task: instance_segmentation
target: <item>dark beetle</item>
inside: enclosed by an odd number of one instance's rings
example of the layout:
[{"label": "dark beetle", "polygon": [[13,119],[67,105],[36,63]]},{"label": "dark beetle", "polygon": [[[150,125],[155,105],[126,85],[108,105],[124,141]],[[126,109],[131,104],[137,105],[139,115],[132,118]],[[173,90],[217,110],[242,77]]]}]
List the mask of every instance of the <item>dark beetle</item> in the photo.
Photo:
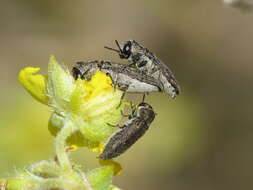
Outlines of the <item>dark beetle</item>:
[{"label": "dark beetle", "polygon": [[141,137],[142,137],[149,128],[150,124],[151,124],[155,117],[155,113],[150,105],[146,103],[143,102],[139,104],[135,110],[133,110],[132,114],[128,120],[126,121],[124,125],[119,127],[121,130],[112,135],[105,147],[103,151],[99,156],[100,159],[105,160],[109,160],[114,158],[120,155],[126,151],[128,149]]}]

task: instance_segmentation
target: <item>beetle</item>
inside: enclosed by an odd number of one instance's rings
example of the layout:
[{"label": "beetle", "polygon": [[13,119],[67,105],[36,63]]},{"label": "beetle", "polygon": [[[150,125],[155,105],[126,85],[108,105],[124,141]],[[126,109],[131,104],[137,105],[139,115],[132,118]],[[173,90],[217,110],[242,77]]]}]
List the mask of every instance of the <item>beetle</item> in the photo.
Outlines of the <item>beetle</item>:
[{"label": "beetle", "polygon": [[147,75],[143,75],[141,71],[131,67],[128,67],[127,65],[109,61],[91,61],[87,62],[77,62],[76,66],[74,66],[72,70],[72,74],[75,79],[79,78],[87,80],[90,80],[91,78],[95,73],[98,70],[105,73],[107,75],[112,79],[113,84],[121,90],[128,92],[144,93],[151,92],[161,91],[162,87],[162,83],[152,77]]},{"label": "beetle", "polygon": [[116,40],[115,39],[116,46],[117,44],[118,49],[116,49],[109,47],[105,46],[105,48],[114,51],[118,53],[120,58],[123,59],[127,59],[129,63],[128,67],[134,68],[140,71],[145,75],[146,75],[150,76],[159,81],[162,85],[162,90],[160,91],[163,91],[167,93],[173,98],[175,98],[180,92],[180,88],[172,72],[157,56],[134,40],[129,40],[121,44]]},{"label": "beetle", "polygon": [[152,107],[148,103],[142,102],[136,108],[132,110],[132,113],[129,117],[127,121],[121,126],[118,127],[122,130],[120,130],[111,136],[105,147],[103,151],[98,157],[103,160],[109,160],[114,158],[120,155],[130,148],[136,141],[142,137],[149,128],[151,124],[155,118],[155,113]]}]

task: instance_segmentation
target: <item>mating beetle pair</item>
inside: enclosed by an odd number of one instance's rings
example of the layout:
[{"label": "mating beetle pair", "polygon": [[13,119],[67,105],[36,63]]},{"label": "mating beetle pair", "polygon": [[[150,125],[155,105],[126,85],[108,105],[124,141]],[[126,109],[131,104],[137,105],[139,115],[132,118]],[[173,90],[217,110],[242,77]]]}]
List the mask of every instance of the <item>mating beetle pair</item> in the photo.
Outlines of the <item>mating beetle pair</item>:
[{"label": "mating beetle pair", "polygon": [[80,78],[89,79],[96,70],[100,70],[110,76],[113,82],[118,88],[127,92],[133,92],[142,93],[160,91],[164,92],[168,94],[173,98],[174,98],[178,95],[180,91],[175,78],[173,74],[169,68],[152,53],[147,49],[142,46],[135,41],[134,40],[130,40],[121,45],[116,41],[119,50],[107,47],[106,48],[115,51],[119,54],[120,58],[128,60],[129,64],[124,64],[116,63],[108,61],[104,61],[78,62],[77,65],[73,69],[73,76],[76,78]]},{"label": "mating beetle pair", "polygon": [[[115,86],[125,92],[132,92],[141,93],[156,92],[158,91],[167,93],[170,97],[174,98],[180,93],[179,87],[173,74],[169,68],[158,58],[146,48],[142,46],[134,40],[130,40],[120,45],[116,39],[116,42],[118,49],[108,47],[104,47],[108,49],[117,52],[121,59],[127,59],[129,63],[127,64],[123,64],[107,61],[78,62],[72,71],[74,78],[80,78],[89,80],[94,73],[99,70],[110,76]],[[103,151],[99,156],[100,159],[107,160],[117,157],[133,145],[148,129],[155,117],[155,113],[152,107],[148,103],[142,102],[134,109],[128,120],[123,125],[118,128],[122,129],[111,136]]]}]

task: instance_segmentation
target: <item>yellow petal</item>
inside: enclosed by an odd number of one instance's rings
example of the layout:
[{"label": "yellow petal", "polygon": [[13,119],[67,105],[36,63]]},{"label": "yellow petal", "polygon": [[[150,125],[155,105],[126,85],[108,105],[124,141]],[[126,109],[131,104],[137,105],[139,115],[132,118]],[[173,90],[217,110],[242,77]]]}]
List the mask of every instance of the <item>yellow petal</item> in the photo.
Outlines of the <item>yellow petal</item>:
[{"label": "yellow petal", "polygon": [[111,160],[103,160],[99,159],[99,164],[102,166],[110,166],[112,167],[114,172],[114,176],[119,175],[120,175],[122,171],[122,167],[121,166],[118,162]]},{"label": "yellow petal", "polygon": [[46,94],[46,88],[47,78],[44,76],[40,74],[36,74],[40,69],[41,68],[27,67],[26,67],[19,72],[18,79],[19,81],[23,86],[33,97],[39,101],[44,104],[47,104],[48,102],[48,98]]},{"label": "yellow petal", "polygon": [[107,75],[100,71],[97,71],[93,76],[90,82],[90,83],[93,87],[93,90],[91,95],[90,98],[96,97],[97,96],[101,93],[103,93],[114,90],[112,86],[112,82],[110,77],[107,76]]}]

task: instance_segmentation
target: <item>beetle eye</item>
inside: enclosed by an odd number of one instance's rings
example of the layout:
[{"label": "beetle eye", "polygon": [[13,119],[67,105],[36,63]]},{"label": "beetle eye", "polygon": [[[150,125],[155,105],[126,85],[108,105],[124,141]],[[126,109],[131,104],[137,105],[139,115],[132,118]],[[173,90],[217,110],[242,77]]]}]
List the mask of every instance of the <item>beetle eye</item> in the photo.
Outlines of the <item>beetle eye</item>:
[{"label": "beetle eye", "polygon": [[128,52],[130,50],[130,46],[127,44],[124,48],[124,52]]},{"label": "beetle eye", "polygon": [[131,47],[132,45],[130,41],[128,41],[124,46],[122,50],[123,56],[122,54],[122,58],[126,58],[125,59],[129,58],[132,52],[131,51]]},{"label": "beetle eye", "polygon": [[137,62],[137,64],[136,64],[138,68],[145,66],[147,63],[147,61],[140,61],[142,62]]}]

